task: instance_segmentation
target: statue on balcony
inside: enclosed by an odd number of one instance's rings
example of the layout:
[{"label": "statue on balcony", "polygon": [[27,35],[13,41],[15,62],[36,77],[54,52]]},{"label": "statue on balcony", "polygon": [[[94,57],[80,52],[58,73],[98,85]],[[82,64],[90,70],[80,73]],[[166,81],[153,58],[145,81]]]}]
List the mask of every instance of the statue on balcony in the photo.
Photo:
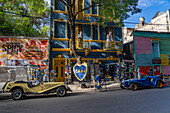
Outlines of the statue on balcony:
[{"label": "statue on balcony", "polygon": [[112,32],[110,31],[108,35],[107,33],[106,45],[106,49],[111,49],[111,44],[113,41]]},{"label": "statue on balcony", "polygon": [[80,33],[78,36],[78,46],[79,48],[83,48],[83,34],[81,30]]}]

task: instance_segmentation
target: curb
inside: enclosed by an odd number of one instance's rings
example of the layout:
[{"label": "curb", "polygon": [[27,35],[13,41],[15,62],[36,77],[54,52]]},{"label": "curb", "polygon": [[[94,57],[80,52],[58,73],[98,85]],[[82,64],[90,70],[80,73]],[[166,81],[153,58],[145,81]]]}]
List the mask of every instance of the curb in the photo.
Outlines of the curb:
[{"label": "curb", "polygon": [[11,99],[11,93],[0,93],[0,100]]}]

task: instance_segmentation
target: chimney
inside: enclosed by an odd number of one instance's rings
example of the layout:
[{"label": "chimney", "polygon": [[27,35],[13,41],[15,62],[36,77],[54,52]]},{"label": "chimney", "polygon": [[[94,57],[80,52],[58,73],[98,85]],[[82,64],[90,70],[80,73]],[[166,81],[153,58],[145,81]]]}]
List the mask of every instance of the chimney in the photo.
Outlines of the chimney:
[{"label": "chimney", "polygon": [[140,17],[139,19],[139,23],[135,25],[135,29],[139,28],[145,25],[145,18],[144,17]]}]

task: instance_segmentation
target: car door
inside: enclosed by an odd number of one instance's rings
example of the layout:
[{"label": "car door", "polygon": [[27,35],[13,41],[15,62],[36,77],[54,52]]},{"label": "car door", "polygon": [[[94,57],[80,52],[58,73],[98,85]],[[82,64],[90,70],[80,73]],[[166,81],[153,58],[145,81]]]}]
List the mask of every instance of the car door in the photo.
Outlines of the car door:
[{"label": "car door", "polygon": [[152,86],[153,84],[153,78],[148,78],[150,77],[146,78],[146,85],[148,86]]},{"label": "car door", "polygon": [[44,88],[43,84],[42,83],[38,83],[40,84],[33,86],[34,87],[30,88],[31,92],[37,92],[37,93],[43,90]]}]

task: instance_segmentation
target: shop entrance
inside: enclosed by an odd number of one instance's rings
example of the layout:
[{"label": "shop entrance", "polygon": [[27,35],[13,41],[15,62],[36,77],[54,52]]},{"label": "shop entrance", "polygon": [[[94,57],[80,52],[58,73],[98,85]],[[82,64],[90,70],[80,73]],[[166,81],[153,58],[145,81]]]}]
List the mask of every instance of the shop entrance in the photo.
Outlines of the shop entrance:
[{"label": "shop entrance", "polygon": [[56,72],[56,77],[55,82],[64,82],[65,80],[65,67],[67,64],[67,59],[62,56],[63,55],[58,55],[57,58],[53,58],[53,70],[57,71]]}]

